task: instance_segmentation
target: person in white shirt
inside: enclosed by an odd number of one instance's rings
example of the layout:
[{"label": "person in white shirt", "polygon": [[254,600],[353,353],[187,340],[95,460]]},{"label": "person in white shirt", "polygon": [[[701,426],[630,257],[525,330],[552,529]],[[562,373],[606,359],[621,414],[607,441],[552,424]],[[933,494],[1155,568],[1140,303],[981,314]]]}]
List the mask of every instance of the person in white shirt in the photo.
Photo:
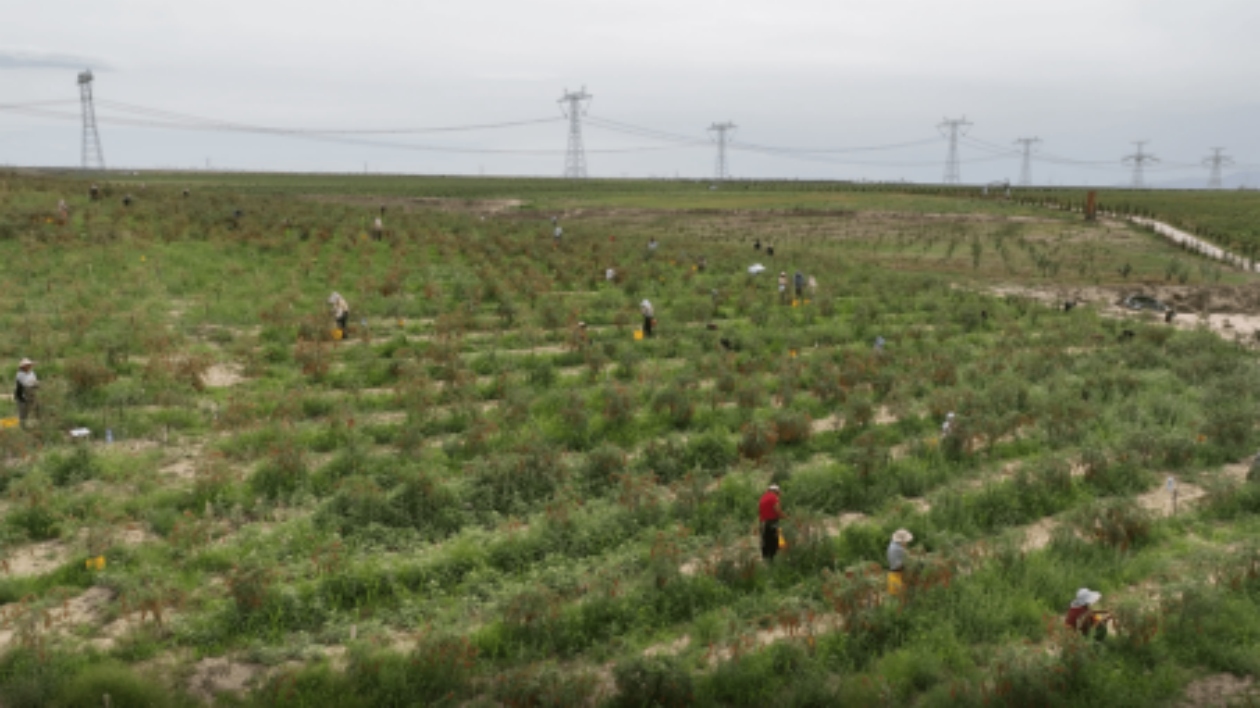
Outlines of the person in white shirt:
[{"label": "person in white shirt", "polygon": [[21,427],[26,428],[28,418],[35,407],[37,390],[39,386],[38,380],[33,370],[34,362],[27,358],[20,360],[16,381],[14,397],[18,407],[18,415]]},{"label": "person in white shirt", "polygon": [[644,318],[643,331],[645,337],[651,337],[654,323],[654,309],[651,303],[646,299],[641,302],[641,312]]},{"label": "person in white shirt", "polygon": [[343,296],[337,292],[333,292],[329,298],[328,302],[332,309],[333,315],[339,329],[344,337],[348,323],[349,313],[349,307],[347,302]]}]

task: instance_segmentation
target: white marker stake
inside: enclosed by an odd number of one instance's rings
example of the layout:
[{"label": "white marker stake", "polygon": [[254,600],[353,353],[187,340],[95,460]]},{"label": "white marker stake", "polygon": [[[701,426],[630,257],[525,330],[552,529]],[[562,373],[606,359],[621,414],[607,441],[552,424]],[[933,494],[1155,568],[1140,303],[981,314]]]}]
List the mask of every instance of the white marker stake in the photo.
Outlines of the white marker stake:
[{"label": "white marker stake", "polygon": [[1171,497],[1172,501],[1172,512],[1174,516],[1177,512],[1177,486],[1175,478],[1171,475],[1167,478],[1165,486]]}]

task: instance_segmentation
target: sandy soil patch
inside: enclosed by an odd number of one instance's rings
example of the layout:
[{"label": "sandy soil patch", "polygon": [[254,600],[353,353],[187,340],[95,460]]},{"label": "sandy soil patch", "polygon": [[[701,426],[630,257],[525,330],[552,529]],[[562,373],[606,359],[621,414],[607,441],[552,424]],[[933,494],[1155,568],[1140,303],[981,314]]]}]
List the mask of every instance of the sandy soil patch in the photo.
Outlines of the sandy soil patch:
[{"label": "sandy soil patch", "polygon": [[1240,677],[1224,673],[1206,677],[1193,682],[1187,686],[1183,699],[1177,705],[1181,708],[1225,707],[1235,705],[1242,705],[1244,701],[1254,700],[1257,696],[1254,676]]},{"label": "sandy soil patch", "polygon": [[189,690],[195,696],[209,702],[221,694],[242,695],[250,685],[254,678],[263,672],[263,667],[256,664],[235,661],[221,658],[206,658],[196,663],[193,668],[193,673],[189,681]]},{"label": "sandy soil patch", "polygon": [[[1172,515],[1174,507],[1173,495],[1164,482],[1156,489],[1152,490],[1137,497],[1137,501],[1140,506],[1158,515]],[[1177,480],[1175,486],[1177,511],[1183,511],[1189,505],[1206,496],[1206,491],[1201,487],[1185,481]]]},{"label": "sandy soil patch", "polygon": [[230,387],[238,384],[246,379],[242,374],[242,367],[235,365],[214,364],[210,367],[203,376],[203,381],[206,386],[213,388]]},{"label": "sandy soil patch", "polygon": [[49,540],[11,550],[0,569],[5,576],[18,577],[40,575],[52,571],[68,562],[72,554],[71,550],[62,540]]}]

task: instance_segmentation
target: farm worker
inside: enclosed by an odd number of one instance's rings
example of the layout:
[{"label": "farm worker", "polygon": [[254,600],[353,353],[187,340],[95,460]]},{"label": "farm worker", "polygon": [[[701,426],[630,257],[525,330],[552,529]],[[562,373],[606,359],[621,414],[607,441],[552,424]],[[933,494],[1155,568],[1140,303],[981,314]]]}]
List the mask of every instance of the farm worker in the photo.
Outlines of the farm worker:
[{"label": "farm worker", "polygon": [[658,244],[654,237],[650,239],[648,246],[649,251],[654,252],[657,250]]},{"label": "farm worker", "polygon": [[97,184],[91,184],[89,191],[90,199],[94,201],[100,198],[100,190]]},{"label": "farm worker", "polygon": [[615,281],[616,273],[614,267],[608,267],[605,273],[606,281],[611,282]]},{"label": "farm worker", "polygon": [[1166,323],[1171,324],[1176,316],[1176,312],[1171,307],[1165,312],[1164,321]]},{"label": "farm worker", "polygon": [[886,341],[882,336],[877,336],[874,345],[874,351],[878,354],[883,353]]},{"label": "farm worker", "polygon": [[133,200],[131,194],[126,194],[123,199],[122,202],[125,207],[129,207]]},{"label": "farm worker", "polygon": [[754,243],[754,250],[760,251],[761,247],[761,243],[759,239],[756,239]]},{"label": "farm worker", "polygon": [[579,321],[575,329],[573,336],[575,348],[581,350],[586,348],[589,343],[587,325],[584,321]]},{"label": "farm worker", "polygon": [[955,417],[955,413],[951,411],[947,414],[946,419],[942,425],[941,432],[941,437],[943,438],[948,436],[952,430]]},{"label": "farm worker", "polygon": [[60,219],[64,221],[68,217],[68,213],[69,209],[64,199],[59,199],[57,208]]},{"label": "farm worker", "polygon": [[643,332],[645,337],[651,337],[654,323],[654,309],[650,301],[645,299],[641,303],[640,309],[644,319],[643,326]]},{"label": "farm worker", "polygon": [[707,267],[707,257],[701,256],[697,263],[697,272],[704,272]]},{"label": "farm worker", "polygon": [[381,216],[377,216],[374,221],[373,228],[372,227],[374,240],[379,241],[381,240],[383,233],[383,224]]},{"label": "farm worker", "polygon": [[794,282],[795,294],[798,299],[802,298],[803,296],[805,285],[805,275],[798,270],[794,275]]},{"label": "farm worker", "polygon": [[554,242],[558,244],[560,241],[563,231],[562,227],[557,225],[554,229],[553,234],[553,238]]},{"label": "farm worker", "polygon": [[331,307],[337,325],[343,336],[345,335],[350,311],[348,304],[344,297],[339,292],[333,292],[327,301]]},{"label": "farm worker", "polygon": [[772,562],[780,546],[780,521],[784,516],[781,510],[780,495],[780,487],[776,484],[771,484],[761,498],[759,502],[759,515],[761,535],[762,553],[763,559],[768,562]]},{"label": "farm worker", "polygon": [[773,256],[774,254],[774,247],[771,245],[767,245],[766,252],[767,256]]},{"label": "farm worker", "polygon": [[27,358],[23,358],[19,363],[14,396],[18,409],[18,415],[21,427],[25,428],[29,415],[34,408],[36,400],[36,394],[39,383],[33,370],[34,362]]},{"label": "farm worker", "polygon": [[907,530],[903,528],[894,532],[887,550],[887,557],[889,569],[888,580],[888,592],[895,596],[901,596],[904,591],[904,565],[907,552],[907,547],[913,540],[913,535]]},{"label": "farm worker", "polygon": [[783,301],[786,299],[786,292],[788,281],[788,279],[785,271],[779,273],[778,282],[778,291],[780,296],[780,300]]},{"label": "farm worker", "polygon": [[1084,588],[1080,588],[1065,617],[1065,625],[1078,631],[1087,637],[1092,633],[1094,638],[1100,641],[1106,638],[1107,632],[1106,622],[1110,619],[1109,613],[1092,610],[1091,606],[1097,603],[1101,598],[1101,593]]},{"label": "farm worker", "polygon": [[815,296],[817,289],[818,285],[815,277],[811,275],[808,278],[808,282],[807,286],[811,298]]}]

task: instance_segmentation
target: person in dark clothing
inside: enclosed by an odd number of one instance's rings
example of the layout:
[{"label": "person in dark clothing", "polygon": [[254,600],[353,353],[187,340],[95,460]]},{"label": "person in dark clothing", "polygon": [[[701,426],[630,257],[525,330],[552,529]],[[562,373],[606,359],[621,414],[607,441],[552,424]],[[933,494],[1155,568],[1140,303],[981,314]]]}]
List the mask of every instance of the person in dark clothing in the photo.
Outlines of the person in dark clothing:
[{"label": "person in dark clothing", "polygon": [[760,251],[761,249],[761,243],[759,239],[756,239],[754,243],[754,250]]},{"label": "person in dark clothing", "polygon": [[769,245],[768,245],[766,249],[766,252],[767,256],[773,256],[774,254],[774,247]]},{"label": "person in dark clothing", "polygon": [[780,522],[783,517],[781,509],[779,493],[781,488],[776,484],[771,484],[759,501],[759,517],[760,521],[763,559],[769,562],[773,560],[780,546]]},{"label": "person in dark clothing", "polygon": [[804,274],[799,271],[797,271],[794,276],[794,283],[795,295],[797,299],[802,299],[806,282]]},{"label": "person in dark clothing", "polygon": [[643,316],[643,334],[645,338],[649,338],[653,336],[654,315],[654,309],[651,303],[646,299],[641,302],[641,313]]}]

